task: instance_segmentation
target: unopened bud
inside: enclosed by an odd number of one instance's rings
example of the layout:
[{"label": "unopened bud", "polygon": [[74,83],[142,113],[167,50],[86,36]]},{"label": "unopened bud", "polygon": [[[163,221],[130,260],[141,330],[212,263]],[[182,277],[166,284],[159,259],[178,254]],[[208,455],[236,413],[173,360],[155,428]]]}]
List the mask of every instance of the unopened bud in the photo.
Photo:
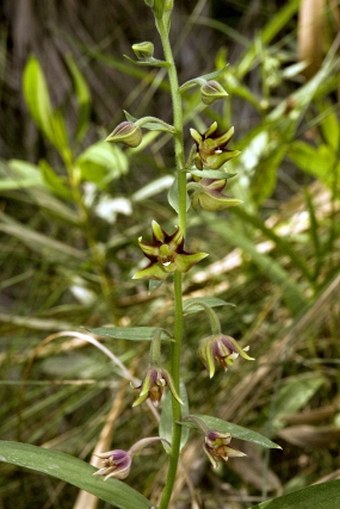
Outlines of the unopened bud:
[{"label": "unopened bud", "polygon": [[214,80],[210,80],[203,84],[200,89],[201,95],[201,99],[204,104],[209,105],[217,100],[222,99],[228,96],[228,94],[222,86],[221,84]]},{"label": "unopened bud", "polygon": [[139,61],[140,60],[144,60],[153,57],[154,51],[154,46],[152,42],[148,41],[143,41],[145,42],[137,43],[132,45],[132,49]]},{"label": "unopened bud", "polygon": [[142,133],[141,128],[130,121],[124,121],[119,124],[105,140],[106,141],[117,143],[123,143],[131,147],[137,147],[141,143],[142,139]]}]

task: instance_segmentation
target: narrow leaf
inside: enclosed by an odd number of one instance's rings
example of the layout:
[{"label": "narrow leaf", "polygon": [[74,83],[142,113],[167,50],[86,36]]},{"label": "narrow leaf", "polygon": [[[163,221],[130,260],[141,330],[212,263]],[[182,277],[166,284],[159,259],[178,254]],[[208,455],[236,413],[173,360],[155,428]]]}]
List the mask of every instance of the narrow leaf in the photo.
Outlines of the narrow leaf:
[{"label": "narrow leaf", "polygon": [[0,461],[26,468],[45,474],[66,482],[90,493],[120,509],[147,509],[151,507],[151,503],[141,494],[126,484],[116,479],[111,479],[107,481],[92,475],[96,469],[80,459],[59,451],[46,449],[32,445],[18,442],[4,441],[0,441]]},{"label": "narrow leaf", "polygon": [[31,115],[39,127],[48,138],[52,141],[53,137],[53,132],[51,120],[53,112],[49,94],[45,77],[38,61],[34,56],[31,56],[26,64],[23,75],[23,90],[25,100]]},{"label": "narrow leaf", "polygon": [[[168,201],[171,207],[178,213],[179,211],[179,205],[178,184],[178,177],[176,176],[168,192]],[[186,193],[186,210],[188,211],[190,207],[190,199],[188,195],[188,193]]]},{"label": "narrow leaf", "polygon": [[[162,408],[160,421],[159,426],[159,436],[167,441],[167,442],[163,442],[163,446],[167,453],[170,453],[171,449],[167,443],[168,442],[171,443],[172,439],[173,422],[172,415],[172,397],[171,392],[167,390],[162,400]],[[184,416],[188,415],[189,411],[189,406],[188,397],[185,385],[181,382],[180,389],[180,397],[183,403],[181,406],[182,414]],[[189,437],[190,432],[187,427],[182,430],[181,441],[181,450],[185,445]]]},{"label": "narrow leaf", "polygon": [[154,337],[157,332],[161,332],[164,340],[164,335],[168,338],[170,337],[169,333],[164,329],[156,327],[140,327],[105,327],[86,329],[99,336],[103,336],[108,337],[115,339],[120,339],[136,341],[151,341]]},{"label": "narrow leaf", "polygon": [[[215,417],[201,414],[193,414],[193,417],[200,419],[206,425],[209,430],[215,430],[222,433],[230,433],[232,437],[251,442],[266,448],[283,449],[279,445],[273,442],[266,437],[259,433],[250,429],[223,420]],[[193,424],[188,421],[183,423],[183,424],[191,426]]]},{"label": "narrow leaf", "polygon": [[234,304],[227,302],[222,299],[213,297],[200,297],[188,299],[184,301],[184,312],[186,315],[196,313],[202,311],[202,305],[207,306],[213,308],[213,307],[230,306],[234,306]]},{"label": "narrow leaf", "polygon": [[295,375],[287,380],[283,386],[277,393],[276,398],[275,407],[271,408],[272,418],[272,426],[277,430],[284,426],[284,422],[281,420],[287,415],[292,414],[303,408],[325,382],[325,378],[322,376],[312,372],[299,375]]},{"label": "narrow leaf", "polygon": [[169,63],[163,60],[158,59],[153,57],[146,58],[145,60],[136,60],[132,58],[127,55],[123,55],[129,62],[134,64],[138,66],[144,66],[165,67],[169,67]]},{"label": "narrow leaf", "polygon": [[75,92],[78,105],[78,114],[77,137],[78,140],[81,140],[84,136],[88,128],[89,121],[90,109],[91,98],[90,91],[82,73],[80,71],[73,58],[71,54],[66,56],[66,61],[73,79]]},{"label": "narrow leaf", "polygon": [[205,81],[214,79],[223,74],[226,68],[222,68],[207,74],[199,76],[188,81],[184,83],[180,86],[180,91],[182,92],[191,88],[196,85],[202,85]]},{"label": "narrow leaf", "polygon": [[252,509],[324,509],[335,509],[340,507],[340,480],[333,481],[314,485],[274,499],[268,500],[257,505]]}]

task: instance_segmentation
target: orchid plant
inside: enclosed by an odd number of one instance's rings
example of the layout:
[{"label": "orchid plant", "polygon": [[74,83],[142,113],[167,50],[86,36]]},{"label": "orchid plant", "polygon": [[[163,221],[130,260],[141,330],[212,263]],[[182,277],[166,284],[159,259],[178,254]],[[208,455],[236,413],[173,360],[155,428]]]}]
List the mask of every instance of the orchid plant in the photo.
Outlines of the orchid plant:
[{"label": "orchid plant", "polygon": [[[144,240],[144,236],[138,239],[139,247],[149,262],[134,274],[133,278],[173,285],[174,315],[174,328],[171,339],[170,371],[161,366],[160,344],[160,334],[157,330],[151,340],[150,365],[139,387],[140,393],[133,406],[137,406],[148,400],[162,411],[162,399],[164,391],[169,390],[172,406],[171,441],[163,446],[169,457],[168,471],[163,491],[157,506],[161,509],[168,509],[171,500],[181,449],[183,445],[182,432],[184,426],[194,427],[204,434],[202,450],[206,453],[215,469],[220,462],[226,462],[229,457],[240,457],[246,454],[228,446],[232,439],[228,424],[218,419],[218,427],[212,429],[204,416],[191,415],[182,400],[183,386],[181,375],[181,357],[184,344],[184,313],[193,305],[206,312],[211,326],[211,335],[201,340],[198,353],[210,377],[214,376],[216,364],[226,370],[239,357],[250,362],[255,359],[247,354],[248,347],[242,348],[235,339],[222,333],[219,319],[211,304],[202,299],[183,300],[183,279],[189,270],[208,256],[206,252],[191,252],[187,250],[188,238],[188,195],[193,209],[198,210],[218,211],[241,204],[240,200],[227,196],[223,192],[231,175],[226,167],[227,162],[238,156],[239,151],[228,148],[234,133],[233,126],[223,132],[215,121],[202,133],[191,127],[190,134],[194,143],[188,151],[184,145],[184,129],[182,99],[183,92],[195,86],[200,86],[201,101],[208,106],[219,100],[225,100],[228,94],[217,80],[219,72],[193,79],[180,86],[169,36],[174,0],[144,0],[152,11],[164,54],[163,60],[154,57],[154,45],[149,41],[133,44],[132,48],[137,58],[136,65],[148,65],[165,68],[168,76],[172,103],[173,125],[155,117],[144,117],[137,120],[125,111],[126,119],[117,126],[107,138],[107,142],[124,144],[129,147],[138,147],[143,141],[143,130],[167,131],[173,138],[176,171],[173,186],[168,195],[169,202],[176,214],[172,231],[170,234],[154,219],[151,226],[152,234],[150,240]],[[130,471],[133,451],[145,442],[154,441],[155,437],[141,439],[129,451],[115,450],[100,454],[104,461],[104,466],[97,471],[95,475],[125,479]],[[269,447],[277,447],[271,441],[263,442]],[[111,335],[118,333],[116,327]],[[106,335],[111,333],[106,328]]]},{"label": "orchid plant", "polygon": [[[90,329],[88,333],[76,331],[63,331],[45,338],[44,344],[61,337],[69,337],[90,343],[107,356],[138,393],[131,408],[132,420],[135,407],[146,405],[159,423],[158,436],[143,436],[142,429],[134,444],[114,444],[111,451],[96,450],[96,455],[102,463],[98,468],[65,453],[17,441],[0,441],[0,455],[2,461],[50,475],[88,492],[120,509],[167,509],[172,501],[181,453],[188,440],[190,428],[202,434],[202,455],[206,454],[214,469],[234,457],[242,457],[246,454],[233,447],[232,438],[251,441],[268,448],[280,448],[277,444],[256,432],[212,416],[191,413],[184,381],[182,361],[185,344],[185,315],[204,311],[212,333],[197,340],[197,353],[208,376],[212,379],[219,365],[224,371],[240,362],[255,360],[248,353],[248,349],[222,330],[219,316],[213,308],[227,304],[222,300],[212,297],[184,298],[183,283],[187,273],[196,265],[205,260],[209,253],[190,250],[190,213],[205,210],[213,213],[242,204],[240,200],[226,195],[228,180],[235,175],[227,170],[228,162],[238,156],[239,151],[231,147],[234,127],[225,130],[214,121],[199,133],[193,126],[188,133],[184,132],[182,96],[194,87],[199,87],[201,102],[209,108],[217,101],[224,101],[229,96],[217,79],[224,69],[180,83],[170,40],[170,34],[174,0],[144,0],[153,16],[163,50],[163,59],[154,57],[154,45],[148,41],[132,44],[136,65],[160,67],[167,72],[171,100],[172,124],[151,115],[136,119],[125,111],[125,118],[100,145],[99,149],[111,153],[109,167],[115,166],[115,154],[124,155],[119,145],[135,148],[142,144],[145,131],[161,131],[171,137],[174,150],[174,169],[173,182],[167,197],[173,212],[172,226],[160,224],[157,216],[151,221],[151,233],[137,239],[145,264],[138,267],[132,278],[142,284],[143,280],[148,281],[150,290],[162,285],[168,295],[170,289],[173,299],[174,326],[172,332],[161,326],[110,327]],[[74,157],[69,146],[63,119],[52,107],[43,74],[36,59],[30,58],[24,74],[25,96],[34,120],[47,139],[52,141],[67,169],[67,179],[80,216],[89,251],[98,270],[102,293],[105,299],[110,300],[110,284],[106,277],[105,265],[94,240],[90,218],[84,198],[84,177],[79,170],[93,148],[88,149],[78,157]],[[127,484],[135,455],[152,445],[167,458],[167,472],[160,496],[152,495],[150,500]],[[117,356],[99,340],[99,336],[146,341],[150,343],[149,365],[137,380]],[[82,93],[78,103],[83,104],[86,88],[73,62],[70,68]],[[52,181],[58,193],[69,196],[68,189],[54,173]],[[169,347],[169,355],[165,362],[161,347],[165,341]],[[191,134],[192,142],[185,147],[186,134]]]}]

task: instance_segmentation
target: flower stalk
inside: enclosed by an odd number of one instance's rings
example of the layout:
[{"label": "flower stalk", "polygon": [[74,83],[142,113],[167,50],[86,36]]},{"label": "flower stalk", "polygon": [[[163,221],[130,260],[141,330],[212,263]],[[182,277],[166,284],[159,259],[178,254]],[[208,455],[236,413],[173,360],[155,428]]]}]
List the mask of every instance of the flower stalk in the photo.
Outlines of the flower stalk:
[{"label": "flower stalk", "polygon": [[[179,205],[178,216],[178,224],[184,238],[186,233],[186,173],[182,171],[185,165],[185,159],[183,137],[183,122],[182,99],[179,89],[179,85],[176,67],[169,38],[169,33],[167,24],[162,20],[158,20],[157,27],[159,32],[164,54],[165,61],[169,64],[167,69],[170,87],[173,112],[174,140],[175,158],[176,162]],[[183,314],[182,281],[182,275],[179,271],[175,271],[174,276],[174,304],[175,312],[174,341],[172,345],[171,358],[171,374],[175,390],[180,394],[180,356],[184,325]],[[173,429],[170,458],[166,482],[158,509],[167,509],[170,501],[176,476],[179,458],[181,437],[181,433],[182,429],[179,423],[181,419],[181,405],[173,396],[172,401],[172,411]]]}]

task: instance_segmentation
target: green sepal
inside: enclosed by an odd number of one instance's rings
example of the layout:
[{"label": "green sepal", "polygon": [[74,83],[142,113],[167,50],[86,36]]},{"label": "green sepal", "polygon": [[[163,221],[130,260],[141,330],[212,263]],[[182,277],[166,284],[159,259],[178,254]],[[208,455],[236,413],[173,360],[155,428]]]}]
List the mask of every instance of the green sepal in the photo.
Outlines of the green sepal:
[{"label": "green sepal", "polygon": [[167,278],[168,277],[168,273],[164,271],[158,263],[149,266],[136,272],[132,277],[132,279],[150,279],[163,280]]},{"label": "green sepal", "polygon": [[200,252],[192,254],[177,254],[176,257],[176,269],[180,272],[186,272],[194,265],[198,263],[209,255],[208,253]]}]

